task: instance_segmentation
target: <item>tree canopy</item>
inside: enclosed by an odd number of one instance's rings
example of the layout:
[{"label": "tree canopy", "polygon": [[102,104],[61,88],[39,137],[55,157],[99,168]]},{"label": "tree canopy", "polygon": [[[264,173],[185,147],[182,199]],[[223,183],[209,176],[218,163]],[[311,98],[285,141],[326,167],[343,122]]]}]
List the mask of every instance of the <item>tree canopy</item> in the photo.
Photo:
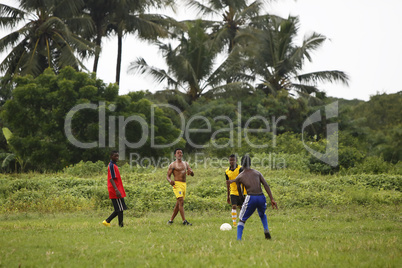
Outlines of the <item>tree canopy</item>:
[{"label": "tree canopy", "polygon": [[82,0],[76,0],[66,1],[60,0],[42,1],[24,0],[20,0],[20,8],[15,8],[4,4],[0,4],[0,27],[5,28],[9,27],[13,29],[12,32],[0,39],[0,53],[6,51],[6,49],[12,49],[0,64],[0,71],[5,74],[5,77],[11,78],[16,75],[23,75],[30,74],[36,76],[40,75],[46,68],[51,68],[56,72],[66,66],[72,66],[77,69],[86,69],[78,55],[87,51],[91,52],[94,46],[91,42],[83,38],[76,32],[72,32],[69,25],[80,24],[80,28],[84,31],[89,31],[92,26],[88,18],[79,15],[82,7]]},{"label": "tree canopy", "polygon": [[[91,75],[76,71],[69,66],[60,71],[60,75],[55,75],[51,69],[47,69],[44,73],[35,78],[31,76],[20,77],[15,80],[17,86],[13,91],[13,98],[4,105],[1,114],[2,122],[13,132],[13,138],[9,141],[15,150],[27,164],[29,168],[42,171],[49,170],[58,170],[72,163],[82,161],[96,161],[100,159],[107,159],[110,148],[119,148],[121,143],[134,144],[144,138],[141,148],[128,148],[125,155],[121,151],[121,156],[129,157],[130,152],[134,152],[144,157],[165,155],[167,150],[172,148],[156,150],[151,148],[151,135],[142,135],[143,128],[154,129],[154,138],[157,144],[168,144],[180,137],[180,131],[172,125],[170,119],[163,115],[163,111],[158,106],[151,110],[152,103],[146,99],[140,98],[135,93],[124,96],[118,96],[118,87],[113,84],[106,85],[100,80]],[[129,116],[136,116],[136,120],[126,121]],[[144,122],[145,126],[138,123]]]}]

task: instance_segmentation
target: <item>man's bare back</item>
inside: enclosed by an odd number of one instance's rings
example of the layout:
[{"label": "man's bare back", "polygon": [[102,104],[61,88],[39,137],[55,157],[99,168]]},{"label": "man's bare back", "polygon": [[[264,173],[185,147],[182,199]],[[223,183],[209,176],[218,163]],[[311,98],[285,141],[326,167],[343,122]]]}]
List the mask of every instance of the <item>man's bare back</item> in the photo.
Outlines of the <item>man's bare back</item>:
[{"label": "man's bare back", "polygon": [[246,169],[238,175],[235,182],[243,184],[247,191],[247,194],[257,195],[258,194],[262,194],[263,192],[261,186],[261,182],[265,188],[265,184],[267,187],[268,185],[261,173],[259,171],[252,169]]},{"label": "man's bare back", "polygon": [[274,200],[270,188],[262,174],[258,171],[250,168],[243,164],[244,170],[233,180],[227,180],[227,185],[235,181],[239,190],[239,194],[242,199],[243,195],[241,191],[240,184],[243,184],[247,191],[247,195],[257,195],[264,194],[261,187],[261,183],[263,185],[267,193],[271,200],[272,207],[277,209],[277,204]]}]

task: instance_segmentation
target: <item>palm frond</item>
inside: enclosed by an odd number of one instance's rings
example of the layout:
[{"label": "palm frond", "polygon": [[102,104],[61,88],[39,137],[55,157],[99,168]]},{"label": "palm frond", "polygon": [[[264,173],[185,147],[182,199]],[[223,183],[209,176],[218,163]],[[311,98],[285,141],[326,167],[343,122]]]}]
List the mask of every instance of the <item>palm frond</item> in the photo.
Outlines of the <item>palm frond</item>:
[{"label": "palm frond", "polygon": [[333,71],[322,71],[303,74],[296,77],[298,81],[307,83],[328,82],[339,82],[345,85],[349,85],[349,76],[345,73],[341,71],[335,70],[331,70]]},{"label": "palm frond", "polygon": [[21,60],[19,59],[23,58],[26,52],[25,46],[24,42],[21,42],[12,49],[11,51],[4,59],[0,64],[0,72],[5,72],[6,75],[10,75],[11,76],[15,73],[19,73],[19,69],[21,68],[20,64]]},{"label": "palm frond", "polygon": [[163,37],[167,37],[168,33],[167,29],[160,24],[164,17],[161,15],[145,14],[141,14],[139,15],[133,15],[126,18],[125,22],[126,28],[128,32],[136,32],[140,37],[144,39],[151,40],[156,39],[158,36]]},{"label": "palm frond", "polygon": [[314,32],[309,35],[307,35],[304,37],[303,44],[301,48],[303,52],[303,54],[311,63],[312,59],[310,53],[311,52],[317,50],[323,43],[326,39],[326,37],[325,36]]},{"label": "palm frond", "polygon": [[17,31],[15,31],[7,35],[0,39],[0,53],[4,52],[8,47],[13,47],[19,42],[21,37],[24,37]]},{"label": "palm frond", "polygon": [[39,55],[37,48],[27,52],[24,56],[20,57],[20,61],[19,66],[21,66],[21,70],[20,74],[22,75],[31,74],[35,76],[37,76],[41,74],[43,70],[42,65],[43,67],[41,60],[44,58]]},{"label": "palm frond", "polygon": [[250,20],[250,21],[254,18],[258,16],[259,13],[262,8],[262,2],[258,1],[254,1],[254,2],[247,6],[247,5],[237,7],[237,13],[235,16],[235,20],[239,21],[244,20]]},{"label": "palm frond", "polygon": [[53,16],[44,21],[38,28],[38,32],[39,31],[43,33],[55,33],[59,35],[63,35],[67,40],[71,34],[71,32],[67,25],[64,22],[64,21],[57,17]]},{"label": "palm frond", "polygon": [[13,28],[21,21],[23,21],[26,14],[27,13],[23,10],[9,6],[4,4],[0,4],[0,27],[8,27]]},{"label": "palm frond", "polygon": [[86,68],[82,62],[74,55],[74,49],[67,43],[59,46],[60,53],[59,54],[57,58],[57,64],[59,68],[60,69],[66,66],[71,66],[77,68],[79,65],[82,69],[83,67],[86,71]]},{"label": "palm frond", "polygon": [[76,16],[72,18],[65,19],[65,21],[71,31],[72,32],[79,35],[80,36],[92,36],[96,34],[95,27],[94,23],[90,16],[83,14],[85,15]]},{"label": "palm frond", "polygon": [[215,8],[216,8],[216,4],[215,6],[210,5],[208,6],[201,3],[195,0],[186,0],[186,6],[193,9],[197,11],[199,13],[196,15],[218,15],[218,14]]},{"label": "palm frond", "polygon": [[292,83],[291,87],[297,92],[300,94],[304,94],[311,95],[309,94],[319,92],[319,90],[316,86],[312,86],[304,84],[298,84]]},{"label": "palm frond", "polygon": [[218,66],[216,68],[208,78],[207,81],[210,86],[214,87],[218,85],[224,81],[238,82],[242,81],[243,82],[252,82],[255,78],[255,74],[247,72],[247,64],[245,59],[243,55],[244,48],[240,46],[236,46],[222,63]]},{"label": "palm frond", "polygon": [[63,18],[70,18],[76,15],[80,14],[84,6],[84,1],[82,0],[61,0],[56,2],[53,10],[53,14],[58,17]]},{"label": "palm frond", "polygon": [[70,45],[74,47],[74,49],[78,51],[79,52],[83,50],[87,51],[90,53],[94,53],[94,50],[96,45],[92,42],[73,33],[72,33],[66,41],[69,42]]},{"label": "palm frond", "polygon": [[243,82],[233,82],[235,83],[231,83],[214,88],[213,88],[202,95],[207,98],[226,98],[230,96],[236,99],[242,99],[247,97],[256,93],[256,89],[251,85],[247,83]]},{"label": "palm frond", "polygon": [[128,69],[128,73],[137,74],[137,73],[142,74],[149,75],[153,78],[155,82],[160,83],[161,83],[165,80],[167,81],[168,85],[175,85],[178,83],[173,78],[169,76],[165,70],[149,66],[146,61],[142,58],[137,58],[137,60],[133,62],[131,62]]}]

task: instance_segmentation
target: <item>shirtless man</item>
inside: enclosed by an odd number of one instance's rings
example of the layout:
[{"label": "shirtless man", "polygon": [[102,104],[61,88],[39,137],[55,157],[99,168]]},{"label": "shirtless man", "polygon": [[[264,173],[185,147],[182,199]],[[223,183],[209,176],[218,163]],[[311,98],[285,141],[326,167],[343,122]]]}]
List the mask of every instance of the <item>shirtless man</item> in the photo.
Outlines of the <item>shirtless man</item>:
[{"label": "shirtless man", "polygon": [[243,184],[247,191],[247,195],[244,201],[239,217],[239,221],[237,229],[237,240],[241,240],[245,223],[247,220],[254,212],[257,209],[260,218],[264,228],[265,239],[271,239],[268,227],[267,217],[265,213],[267,206],[266,202],[266,198],[262,190],[261,185],[262,183],[271,201],[271,205],[273,209],[278,209],[277,204],[274,200],[269,186],[261,173],[258,171],[250,168],[251,164],[251,160],[249,156],[245,154],[242,159],[243,172],[238,175],[235,180],[228,180],[227,183],[228,185],[235,181],[239,190],[239,195],[242,200],[244,198],[242,192],[240,188],[240,184]]},{"label": "shirtless man", "polygon": [[[184,211],[184,207],[183,207],[186,191],[186,175],[194,176],[194,173],[187,162],[183,161],[182,160],[183,153],[181,149],[175,149],[174,153],[176,160],[169,165],[167,175],[167,179],[169,183],[173,186],[173,191],[175,194],[177,199],[172,216],[168,223],[170,225],[172,224],[174,219],[179,211],[183,221],[182,224],[191,226],[192,224],[188,222],[185,218]],[[174,180],[170,179],[173,172]]]}]

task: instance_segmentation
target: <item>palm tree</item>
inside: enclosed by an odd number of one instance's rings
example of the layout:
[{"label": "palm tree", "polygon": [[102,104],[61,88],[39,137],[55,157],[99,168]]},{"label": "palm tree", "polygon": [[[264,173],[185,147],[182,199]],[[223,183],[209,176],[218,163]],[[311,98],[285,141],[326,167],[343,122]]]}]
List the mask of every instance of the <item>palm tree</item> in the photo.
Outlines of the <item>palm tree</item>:
[{"label": "palm tree", "polygon": [[102,43],[102,38],[110,35],[112,31],[111,26],[111,22],[114,6],[115,8],[114,2],[109,0],[84,0],[85,6],[83,12],[88,15],[91,19],[93,23],[94,27],[94,32],[86,32],[86,38],[91,40],[96,44],[95,52],[94,63],[92,71],[96,73],[98,68],[99,59],[101,51]]},{"label": "palm tree", "polygon": [[305,36],[301,46],[295,45],[294,40],[297,35],[299,25],[299,21],[297,17],[290,17],[285,19],[275,16],[265,16],[263,20],[257,20],[253,28],[259,28],[255,33],[255,38],[249,43],[257,46],[252,50],[256,53],[250,57],[249,64],[251,71],[257,75],[261,82],[257,84],[257,88],[261,89],[267,94],[274,94],[283,89],[289,92],[295,91],[301,95],[305,94],[318,93],[321,91],[317,88],[317,82],[321,81],[330,82],[340,82],[347,85],[349,79],[348,75],[341,71],[336,70],[328,71],[322,71],[307,73],[301,73],[306,59],[312,61],[311,53],[320,47],[327,38],[320,34],[314,32],[309,35]]},{"label": "palm tree", "polygon": [[187,0],[189,8],[195,8],[201,15],[220,16],[224,19],[221,21],[208,21],[214,32],[216,42],[221,42],[221,45],[227,45],[228,53],[231,53],[235,45],[235,40],[240,31],[247,30],[252,19],[258,16],[259,13],[262,8],[263,2],[259,0],[257,0],[249,4],[247,0],[208,0],[206,5],[196,0]]},{"label": "palm tree", "polygon": [[144,40],[155,40],[159,37],[168,37],[168,26],[177,23],[173,19],[163,15],[157,14],[145,13],[150,8],[159,8],[172,6],[174,2],[173,0],[128,0],[122,1],[118,0],[114,0],[113,11],[111,21],[111,27],[117,35],[118,43],[118,47],[116,69],[116,83],[119,84],[120,79],[123,38],[124,35],[130,33],[135,33],[140,38]]},{"label": "palm tree", "polygon": [[[91,27],[90,21],[82,17],[73,17],[78,14],[82,5],[82,0],[20,0],[20,8],[15,8],[4,4],[0,4],[0,26],[10,28],[14,31],[0,39],[0,53],[5,51],[6,49],[11,48],[10,52],[0,64],[0,72],[4,72],[6,77],[12,77],[17,74],[23,75],[28,74],[36,76],[42,73],[45,69],[49,67],[56,71],[65,66],[72,66],[77,69],[85,67],[81,61],[77,58],[76,54],[92,50],[92,43],[80,37],[69,29],[69,24],[81,24],[81,29],[87,29]],[[13,29],[21,23],[23,24],[21,28]]]},{"label": "palm tree", "polygon": [[234,74],[241,74],[242,77],[247,79],[242,82],[247,82],[253,77],[251,72],[247,77],[243,61],[243,54],[248,52],[246,51],[252,47],[242,43],[242,38],[249,39],[253,32],[253,28],[251,23],[260,17],[259,14],[263,7],[264,2],[268,2],[270,0],[254,0],[250,4],[248,0],[207,0],[205,4],[201,3],[201,1],[193,0],[188,0],[187,3],[190,8],[194,8],[203,16],[208,15],[214,18],[221,16],[222,20],[204,21],[209,24],[209,26],[213,33],[213,37],[216,45],[227,48],[227,52],[228,58],[232,59],[230,69],[232,73],[227,73],[226,83],[231,84],[240,78]]},{"label": "palm tree", "polygon": [[[228,73],[232,73],[230,67],[233,60],[230,58],[226,59],[220,66],[215,67],[215,61],[218,54],[222,48],[216,45],[216,43],[207,32],[208,26],[201,20],[186,23],[187,32],[183,33],[180,39],[180,43],[177,47],[173,48],[171,44],[157,43],[164,56],[168,67],[168,71],[149,66],[143,58],[140,58],[130,64],[129,72],[138,72],[142,74],[149,74],[159,83],[166,81],[170,90],[168,92],[179,93],[184,91],[190,103],[194,101],[208,90],[218,90],[227,87],[241,86],[241,83],[235,82],[228,85],[221,86],[221,84],[227,77]],[[242,78],[241,73],[237,77]]]}]

